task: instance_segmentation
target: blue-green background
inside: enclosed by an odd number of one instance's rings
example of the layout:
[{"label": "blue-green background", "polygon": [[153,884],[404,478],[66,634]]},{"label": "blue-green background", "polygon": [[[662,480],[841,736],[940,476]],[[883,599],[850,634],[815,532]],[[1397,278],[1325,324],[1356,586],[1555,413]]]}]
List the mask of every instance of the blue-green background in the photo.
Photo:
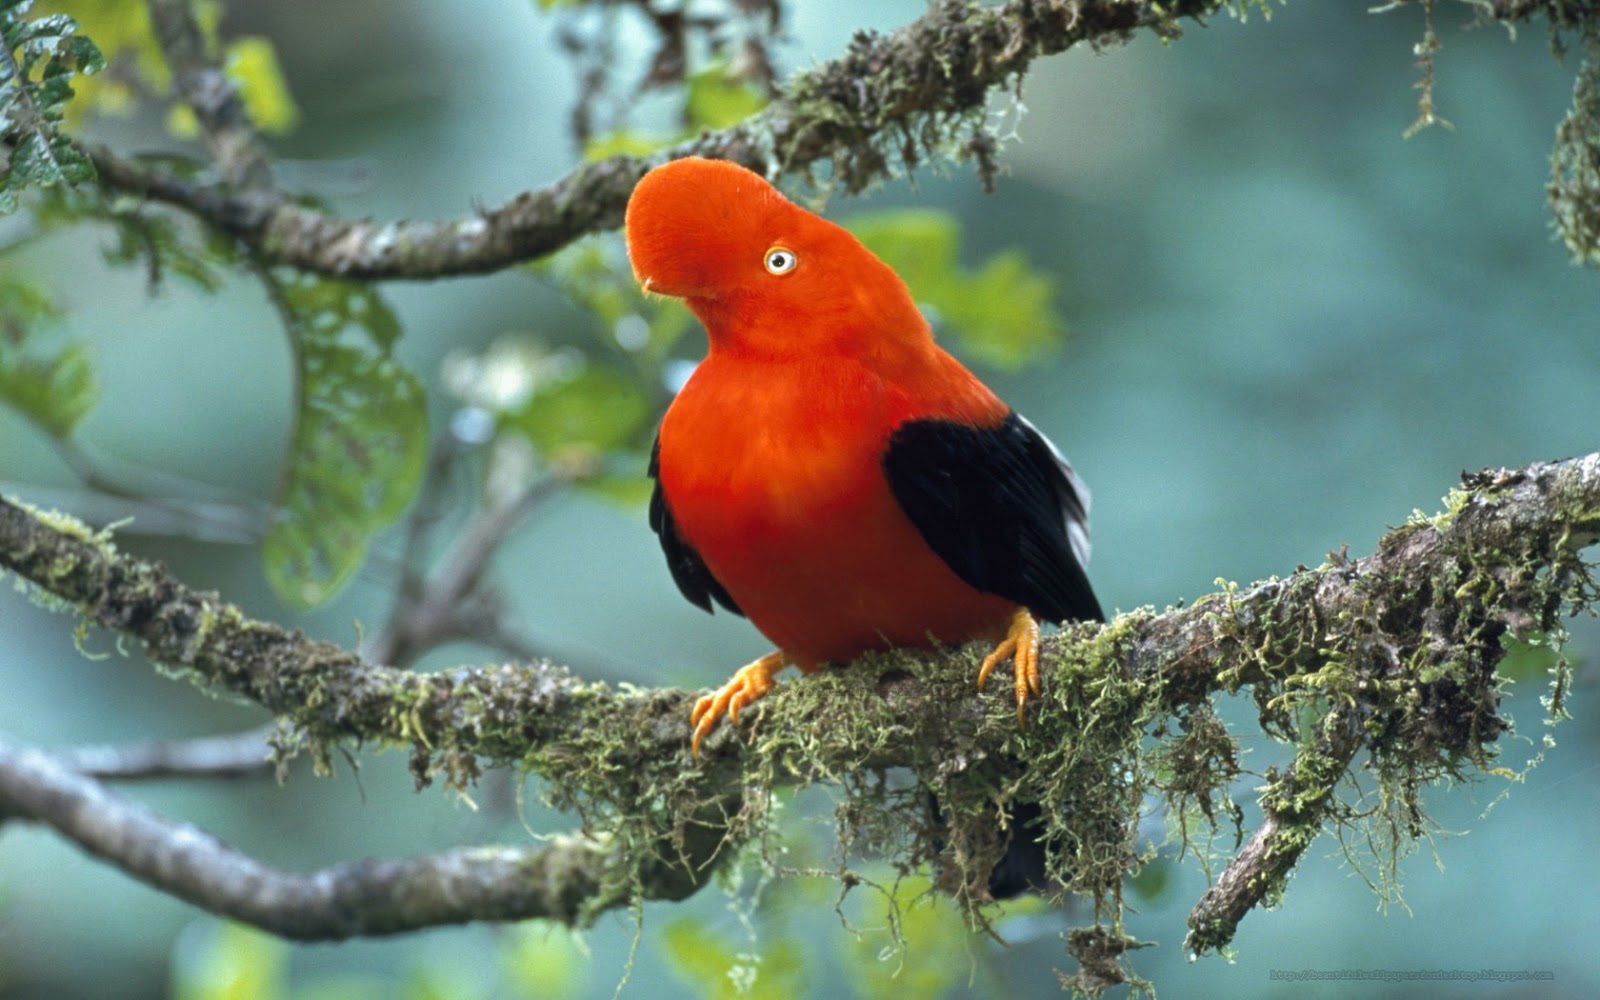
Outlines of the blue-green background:
[{"label": "blue-green background", "polygon": [[[1017,244],[1057,280],[1071,338],[1061,354],[1023,372],[982,374],[1068,452],[1095,492],[1093,577],[1107,607],[1159,606],[1311,563],[1345,543],[1357,555],[1417,507],[1431,512],[1462,470],[1571,455],[1600,448],[1600,273],[1573,267],[1553,234],[1543,194],[1554,127],[1567,108],[1577,59],[1552,60],[1543,28],[1462,30],[1468,9],[1440,9],[1437,104],[1453,125],[1401,138],[1416,113],[1412,46],[1423,34],[1419,7],[1372,15],[1362,5],[1293,3],[1242,23],[1224,16],[1167,46],[1150,37],[1098,54],[1081,50],[1040,63],[1025,84],[1026,111],[995,194],[983,194],[969,170],[926,170],[865,202],[948,207],[965,222],[969,262]],[[1405,905],[1384,910],[1328,837],[1312,846],[1279,909],[1246,917],[1231,959],[1184,960],[1183,919],[1205,880],[1188,862],[1158,892],[1132,895],[1131,932],[1159,944],[1133,961],[1167,996],[1582,997],[1598,993],[1600,725],[1588,672],[1583,673],[1548,760],[1485,815],[1507,783],[1432,790],[1436,835],[1402,863]],[[575,84],[546,16],[525,0],[463,5],[342,1],[241,7],[226,26],[275,38],[305,118],[298,134],[278,144],[288,181],[330,191],[340,213],[451,218],[561,177],[577,158],[565,130]],[[292,400],[288,351],[259,290],[244,281],[211,298],[174,285],[152,300],[137,270],[105,271],[96,254],[103,232],[50,238],[27,262],[69,308],[72,334],[92,342],[105,394],[82,433],[98,452],[262,497],[272,493]],[[575,495],[540,510],[495,564],[528,631],[590,676],[653,685],[707,685],[764,647],[742,620],[701,615],[676,595],[640,510]],[[213,922],[32,828],[0,834],[0,996],[163,996],[177,957],[202,949]],[[386,754],[334,779],[128,788],[127,794],[198,823],[256,857],[292,869],[467,843],[528,841],[513,789],[497,780],[480,789],[478,812],[435,790],[414,797],[401,754]],[[112,655],[91,661],[73,651],[72,623],[0,593],[0,733],[41,747],[226,731],[261,717],[160,678],[101,634],[85,645]],[[387,288],[407,328],[401,356],[432,382],[444,352],[522,330],[559,342],[587,335],[583,319],[545,285],[518,274]],[[473,929],[291,950],[292,985],[357,996],[330,976],[365,976],[368,990],[444,967],[463,978],[441,996],[512,995],[487,969],[498,932]],[[253,552],[223,546],[129,540],[197,585],[342,644],[386,614],[389,539],[364,575],[329,608],[296,615],[270,595]],[[949,995],[1052,995],[1060,932],[1086,917],[1043,913],[1011,925],[1009,950],[978,938]],[[858,26],[892,27],[920,14],[922,3],[792,3],[781,57],[791,70],[837,55]],[[710,890],[686,905],[649,905],[625,997],[698,997],[660,947],[660,930],[687,916],[747,948],[724,896]],[[806,957],[801,979],[817,997],[848,991],[850,938],[824,892],[761,924],[768,940],[792,934]],[[1284,983],[1269,969],[1487,969],[1553,972],[1544,983]],[[608,997],[628,966],[633,917],[614,915],[586,935],[588,953],[566,961],[580,995]],[[31,427],[0,410],[0,481],[64,486],[74,481]],[[1543,681],[1514,687],[1507,704],[1524,737],[1505,746],[1514,767],[1538,750]],[[99,126],[102,138],[135,149],[156,132],[139,122]],[[1600,630],[1574,621],[1572,652],[1581,667],[1600,645]],[[484,662],[491,653],[454,646],[427,663]],[[520,810],[541,831],[571,825],[528,804]],[[1247,766],[1263,766],[1276,751],[1247,738]],[[845,220],[862,204],[836,196],[827,212]]]}]

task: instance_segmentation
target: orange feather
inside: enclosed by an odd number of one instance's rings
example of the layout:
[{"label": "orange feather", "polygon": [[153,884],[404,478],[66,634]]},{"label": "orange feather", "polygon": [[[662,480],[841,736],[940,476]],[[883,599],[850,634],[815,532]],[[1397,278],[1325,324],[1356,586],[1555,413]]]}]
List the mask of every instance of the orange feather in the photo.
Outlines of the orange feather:
[{"label": "orange feather", "polygon": [[938,345],[902,280],[846,230],[790,202],[758,175],[731,163],[691,158],[667,163],[646,174],[630,198],[625,225],[633,272],[647,291],[682,298],[707,329],[710,350],[662,419],[651,470],[657,481],[650,514],[676,583],[689,599],[709,610],[713,600],[742,613],[779,648],[743,668],[723,687],[699,700],[691,716],[693,752],[724,714],[732,716],[771,689],[774,674],[790,663],[807,673],[873,649],[985,640],[995,643],[977,675],[979,688],[997,664],[1011,660],[1019,725],[1029,699],[1041,692],[1038,616],[1053,619],[1102,617],[1082,567],[1087,557],[1087,491],[1053,446]]},{"label": "orange feather", "polygon": [[[709,353],[674,399],[661,424],[651,470],[657,481],[650,514],[676,583],[690,600],[710,610],[713,600],[744,615],[779,648],[739,670],[726,685],[698,701],[691,716],[693,752],[718,722],[771,690],[774,674],[790,663],[806,673],[880,647],[994,642],[977,676],[978,687],[998,664],[1012,660],[1019,725],[1029,698],[1041,693],[1038,616],[1051,619],[1102,617],[1083,569],[1088,554],[1086,489],[1049,442],[939,346],[902,280],[844,229],[795,205],[753,172],[725,162],[685,158],[651,170],[638,184],[627,209],[626,230],[632,267],[646,291],[683,298],[708,331]],[[988,882],[997,899],[1044,883],[1045,847],[1026,831],[1041,815],[1037,804],[1019,803],[1004,823],[1015,835]]]},{"label": "orange feather", "polygon": [[[928,546],[892,495],[880,463],[892,432],[911,418],[946,418],[982,427],[998,425],[1008,407],[937,343],[902,280],[846,230],[795,205],[754,173],[724,161],[685,159],[654,169],[640,182],[629,204],[626,226],[632,266],[645,289],[682,298],[707,327],[710,352],[666,411],[659,437],[659,481],[680,532],[754,625],[803,671],[850,660],[868,649],[998,638],[1018,604],[965,584]],[[773,248],[788,250],[797,261],[792,271],[774,276],[763,263]]]}]

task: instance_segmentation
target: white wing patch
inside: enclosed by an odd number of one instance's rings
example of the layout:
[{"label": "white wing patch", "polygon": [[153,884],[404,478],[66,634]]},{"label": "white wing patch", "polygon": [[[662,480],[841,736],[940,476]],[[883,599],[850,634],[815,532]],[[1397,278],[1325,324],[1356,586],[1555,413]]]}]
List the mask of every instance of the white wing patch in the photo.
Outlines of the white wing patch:
[{"label": "white wing patch", "polygon": [[1092,501],[1091,492],[1062,453],[1047,436],[1021,414],[1015,414],[1020,423],[1046,445],[1063,476],[1066,486],[1061,505],[1068,540],[1074,555],[1081,566],[1087,567],[1092,550],[1088,519]]}]

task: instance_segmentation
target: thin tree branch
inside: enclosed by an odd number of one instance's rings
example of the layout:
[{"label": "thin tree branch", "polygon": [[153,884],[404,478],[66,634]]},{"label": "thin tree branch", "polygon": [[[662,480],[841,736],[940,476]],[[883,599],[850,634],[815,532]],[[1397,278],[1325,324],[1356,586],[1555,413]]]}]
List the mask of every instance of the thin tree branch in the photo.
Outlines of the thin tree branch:
[{"label": "thin tree branch", "polygon": [[[698,155],[732,160],[769,176],[828,164],[832,183],[854,193],[932,156],[955,154],[973,157],[987,186],[997,170],[996,143],[983,122],[991,93],[1017,84],[1033,61],[1084,43],[1100,46],[1124,41],[1146,29],[1165,38],[1177,37],[1185,20],[1199,22],[1233,6],[1233,0],[1181,0],[1167,5],[1140,0],[1015,0],[989,8],[970,0],[940,0],[922,17],[887,35],[859,32],[845,56],[794,76],[769,108],[732,128],[704,134],[649,158],[617,156],[585,165],[545,188],[524,192],[499,206],[457,220],[351,220],[296,204],[287,196],[254,182],[244,188],[190,182],[162,170],[124,161],[101,149],[90,153],[104,184],[192,212],[241,239],[272,263],[346,278],[415,280],[491,272],[553,253],[585,234],[619,226],[628,197],[643,172],[663,160]],[[1590,14],[1552,0],[1495,0],[1493,17],[1510,26],[1545,15],[1555,29],[1572,28]],[[220,162],[236,164],[230,176],[254,175],[249,143],[218,145],[231,132],[219,126],[208,131]],[[197,111],[222,99],[205,74],[185,94]],[[220,112],[213,118],[226,126],[238,119]],[[180,0],[151,0],[153,10]]]},{"label": "thin tree branch", "polygon": [[1354,711],[1338,708],[1329,714],[1313,747],[1298,755],[1288,777],[1275,787],[1261,825],[1192,910],[1188,922],[1191,929],[1184,946],[1187,953],[1198,954],[1223,948],[1232,938],[1241,919],[1281,887],[1312,841],[1305,831],[1320,829],[1335,797],[1324,792],[1338,781],[1363,746],[1361,727]]},{"label": "thin tree branch", "polygon": [[[333,276],[374,280],[420,280],[492,272],[555,252],[583,235],[620,226],[628,195],[644,172],[661,161],[694,155],[728,159],[770,176],[828,164],[832,183],[854,193],[936,154],[975,158],[986,186],[997,170],[996,143],[985,122],[990,94],[1018,83],[1033,61],[1084,43],[1099,46],[1120,42],[1145,29],[1172,39],[1187,19],[1199,22],[1231,6],[1231,0],[1183,0],[1170,4],[1123,0],[1015,0],[990,8],[969,0],[941,0],[920,18],[889,34],[859,33],[844,56],[794,76],[770,107],[730,129],[708,132],[650,157],[615,156],[580,167],[552,184],[457,220],[350,220],[301,204],[271,185],[265,162],[232,87],[209,61],[191,19],[184,24],[181,0],[150,0],[152,15],[169,28],[160,35],[178,72],[179,92],[196,111],[227,181],[211,184],[179,176],[162,166],[123,159],[104,149],[88,150],[104,185],[191,212],[246,243],[266,261]],[[1554,29],[1572,28],[1587,16],[1551,0],[1494,3],[1493,18],[1511,26],[1546,15]]]},{"label": "thin tree branch", "polygon": [[[415,547],[425,540],[421,519],[427,516],[419,507],[409,528],[404,559],[407,568],[397,605],[367,649],[371,658],[378,662],[401,665],[409,663],[435,645],[456,638],[472,638],[485,610],[498,613],[498,606],[484,601],[483,582],[490,560],[508,533],[523,521],[535,507],[593,471],[589,465],[568,463],[551,467],[541,476],[526,483],[514,496],[486,500],[432,573],[419,574],[415,568]],[[508,634],[503,627],[495,627],[494,635]]]},{"label": "thin tree branch", "polygon": [[262,150],[237,88],[228,78],[207,45],[204,34],[195,19],[192,0],[146,0],[152,29],[173,77],[175,94],[194,112],[213,162],[219,167],[230,190],[270,190],[273,184],[270,164]]},{"label": "thin tree branch", "polygon": [[232,778],[266,776],[273,772],[271,739],[277,728],[274,723],[239,732],[177,740],[78,746],[52,755],[61,766],[97,780],[136,781],[177,778]]},{"label": "thin tree branch", "polygon": [[645,898],[679,899],[696,890],[716,869],[707,863],[721,840],[702,836],[677,865],[658,864],[640,876],[616,847],[582,835],[553,836],[539,849],[468,847],[420,857],[353,862],[303,874],[281,871],[249,858],[192,824],[173,821],[120,796],[47,754],[0,742],[0,818],[41,821],[88,852],[156,888],[207,910],[295,940],[328,940],[401,933],[428,927],[486,920],[550,919],[581,927],[609,909],[628,904],[637,892]]},{"label": "thin tree branch", "polygon": [[210,500],[152,493],[135,493],[125,487],[109,492],[98,489],[48,486],[14,480],[0,480],[0,494],[18,495],[25,492],[40,504],[73,512],[76,517],[93,524],[118,523],[119,534],[176,538],[243,546],[259,542],[266,529],[268,514],[260,505],[244,501]]},{"label": "thin tree branch", "polygon": [[[856,192],[939,150],[960,150],[977,159],[986,181],[996,171],[994,142],[984,125],[990,92],[1014,84],[1036,58],[1056,54],[1080,43],[1110,44],[1147,28],[1169,38],[1179,33],[1181,20],[1203,18],[1222,8],[1226,0],[1186,0],[1168,5],[1120,0],[1015,0],[992,8],[967,0],[943,0],[919,19],[886,36],[862,32],[843,57],[796,75],[769,108],[732,128],[703,134],[651,158],[617,156],[585,165],[544,189],[525,192],[499,206],[456,220],[349,220],[296,204],[284,194],[189,181],[157,167],[125,161],[104,150],[91,151],[103,184],[190,211],[242,240],[272,263],[355,279],[425,279],[490,272],[552,253],[586,233],[618,227],[632,188],[650,165],[691,154],[729,159],[768,175],[829,164],[833,183]],[[215,88],[197,83],[182,91],[197,109],[219,103]],[[167,49],[189,66],[188,47]],[[179,0],[152,0],[153,11]],[[225,124],[236,119],[220,112],[212,117]],[[215,156],[231,155],[213,144]]]}]

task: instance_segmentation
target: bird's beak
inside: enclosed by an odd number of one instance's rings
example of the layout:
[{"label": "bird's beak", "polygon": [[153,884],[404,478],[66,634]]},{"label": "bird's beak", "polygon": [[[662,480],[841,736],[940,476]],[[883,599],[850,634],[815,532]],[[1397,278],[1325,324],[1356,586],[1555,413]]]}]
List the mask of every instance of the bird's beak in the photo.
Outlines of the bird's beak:
[{"label": "bird's beak", "polygon": [[646,295],[654,294],[654,289],[652,285],[652,279],[648,276],[641,279],[641,288]]}]

